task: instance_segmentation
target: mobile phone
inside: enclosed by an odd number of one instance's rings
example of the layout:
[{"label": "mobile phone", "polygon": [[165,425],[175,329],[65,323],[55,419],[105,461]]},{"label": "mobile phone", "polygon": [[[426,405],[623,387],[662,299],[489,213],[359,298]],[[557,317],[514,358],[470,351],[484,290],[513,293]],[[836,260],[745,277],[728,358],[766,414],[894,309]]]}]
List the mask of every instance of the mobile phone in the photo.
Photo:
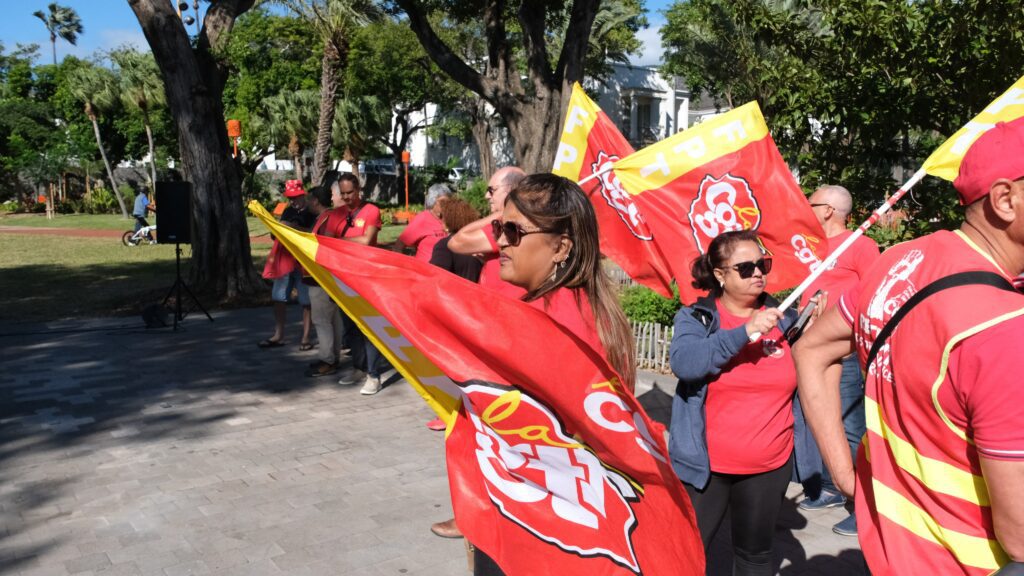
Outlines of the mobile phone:
[{"label": "mobile phone", "polygon": [[817,305],[816,299],[823,291],[819,289],[812,297],[807,305],[802,311],[794,324],[787,329],[784,335],[785,340],[792,345],[799,339],[812,316]]}]

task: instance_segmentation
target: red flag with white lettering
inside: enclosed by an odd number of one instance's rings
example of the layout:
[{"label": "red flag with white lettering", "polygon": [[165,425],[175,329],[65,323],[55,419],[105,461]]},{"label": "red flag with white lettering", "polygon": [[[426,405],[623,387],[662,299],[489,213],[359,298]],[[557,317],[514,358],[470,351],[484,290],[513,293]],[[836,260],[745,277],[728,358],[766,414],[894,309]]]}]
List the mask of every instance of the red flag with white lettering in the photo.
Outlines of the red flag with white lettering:
[{"label": "red flag with white lettering", "polygon": [[[659,249],[651,230],[629,193],[623,190],[615,174],[609,171],[583,186],[593,205],[598,219],[601,252],[621,267],[629,277],[666,297],[672,298],[672,275],[668,261]],[[579,182],[635,151],[610,119],[585,93],[577,82],[566,110],[566,119],[552,172]]]},{"label": "red flag with white lettering", "polygon": [[[439,414],[449,422],[446,444],[448,470],[457,523],[468,540],[494,559],[509,576],[696,575],[704,573],[703,548],[690,502],[671,466],[662,434],[599,353],[541,311],[520,301],[495,296],[493,292],[426,263],[396,253],[295,231],[282,226],[257,205],[249,206]],[[414,298],[409,295],[409,286],[417,286]]]},{"label": "red flag with white lettering", "polygon": [[757,104],[752,102],[675,135],[615,163],[614,170],[657,236],[662,252],[674,254],[670,262],[683,302],[690,302],[703,293],[692,288],[690,266],[707,248],[711,240],[722,231],[756,229],[768,254],[773,257],[773,269],[767,277],[769,292],[795,287],[815,269],[828,254],[824,233],[808,202],[775,146]]}]

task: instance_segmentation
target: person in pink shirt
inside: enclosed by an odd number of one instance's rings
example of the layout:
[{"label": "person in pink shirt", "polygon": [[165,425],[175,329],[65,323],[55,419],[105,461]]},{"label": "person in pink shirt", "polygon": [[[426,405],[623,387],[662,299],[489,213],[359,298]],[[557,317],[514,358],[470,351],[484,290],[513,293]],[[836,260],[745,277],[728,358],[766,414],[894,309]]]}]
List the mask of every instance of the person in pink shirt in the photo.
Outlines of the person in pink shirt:
[{"label": "person in pink shirt", "polygon": [[447,185],[439,183],[429,187],[425,199],[425,209],[414,217],[396,241],[394,249],[400,253],[407,247],[415,247],[415,258],[426,262],[430,261],[434,247],[438,241],[447,235],[442,219],[444,206],[447,200],[451,195],[451,190]]}]

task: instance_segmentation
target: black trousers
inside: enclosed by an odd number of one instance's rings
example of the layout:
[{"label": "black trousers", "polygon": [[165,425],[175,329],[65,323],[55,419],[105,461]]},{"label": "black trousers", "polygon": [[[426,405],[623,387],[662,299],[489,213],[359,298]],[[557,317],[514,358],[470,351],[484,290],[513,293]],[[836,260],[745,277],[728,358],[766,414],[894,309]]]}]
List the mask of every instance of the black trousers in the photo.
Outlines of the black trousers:
[{"label": "black trousers", "polygon": [[474,547],[474,576],[505,576],[505,574],[500,568],[495,561],[480,550]]},{"label": "black trousers", "polygon": [[712,473],[710,481],[704,490],[699,490],[688,484],[684,485],[694,507],[697,522],[706,554],[728,510],[730,511],[730,523],[734,554],[733,576],[770,576],[774,573],[772,565],[773,540],[775,525],[784,495],[792,473],[793,460],[792,455],[782,467],[768,472],[749,475],[737,475]]}]

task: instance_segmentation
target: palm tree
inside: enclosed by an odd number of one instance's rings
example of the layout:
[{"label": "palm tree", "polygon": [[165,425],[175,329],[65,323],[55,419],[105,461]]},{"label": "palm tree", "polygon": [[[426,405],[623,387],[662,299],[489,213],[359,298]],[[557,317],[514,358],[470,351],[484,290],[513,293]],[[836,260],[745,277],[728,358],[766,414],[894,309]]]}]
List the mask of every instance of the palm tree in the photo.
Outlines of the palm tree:
[{"label": "palm tree", "polygon": [[373,0],[277,0],[299,16],[309,21],[325,46],[322,60],[319,125],[317,133],[312,182],[318,185],[328,169],[336,104],[342,77],[341,73],[347,65],[350,39],[354,30],[381,16],[382,11]]},{"label": "palm tree", "polygon": [[136,109],[141,113],[147,136],[150,160],[150,187],[154,190],[156,179],[155,150],[150,119],[150,113],[155,107],[164,105],[166,101],[164,88],[160,72],[152,55],[130,50],[118,50],[111,53],[111,57],[120,70],[120,79],[119,83],[120,97],[126,106]]},{"label": "palm tree", "polygon": [[317,114],[319,96],[315,90],[303,90],[299,91],[286,91],[265,100],[265,128],[276,149],[286,148],[293,162],[297,180],[303,180],[303,170],[302,159],[305,146],[314,140],[317,130],[318,119]]},{"label": "palm tree", "polygon": [[67,41],[72,45],[76,45],[78,35],[83,33],[84,29],[77,13],[73,8],[60,5],[54,2],[48,5],[49,15],[39,10],[32,14],[41,20],[49,31],[53,54],[53,64],[57,63],[55,43],[58,36]]},{"label": "palm tree", "polygon": [[333,126],[333,139],[342,147],[344,160],[350,163],[353,173],[358,174],[358,162],[374,145],[373,139],[365,135],[384,132],[390,127],[392,116],[390,106],[382,102],[376,96],[368,95],[366,96],[346,96],[338,101]]},{"label": "palm tree", "polygon": [[72,72],[69,78],[69,85],[73,96],[84,105],[84,112],[92,123],[97,144],[109,178],[112,189],[118,201],[122,214],[127,219],[129,215],[125,203],[103,145],[97,119],[101,111],[109,110],[117,100],[113,89],[118,80],[111,71],[100,67],[83,67]]}]

